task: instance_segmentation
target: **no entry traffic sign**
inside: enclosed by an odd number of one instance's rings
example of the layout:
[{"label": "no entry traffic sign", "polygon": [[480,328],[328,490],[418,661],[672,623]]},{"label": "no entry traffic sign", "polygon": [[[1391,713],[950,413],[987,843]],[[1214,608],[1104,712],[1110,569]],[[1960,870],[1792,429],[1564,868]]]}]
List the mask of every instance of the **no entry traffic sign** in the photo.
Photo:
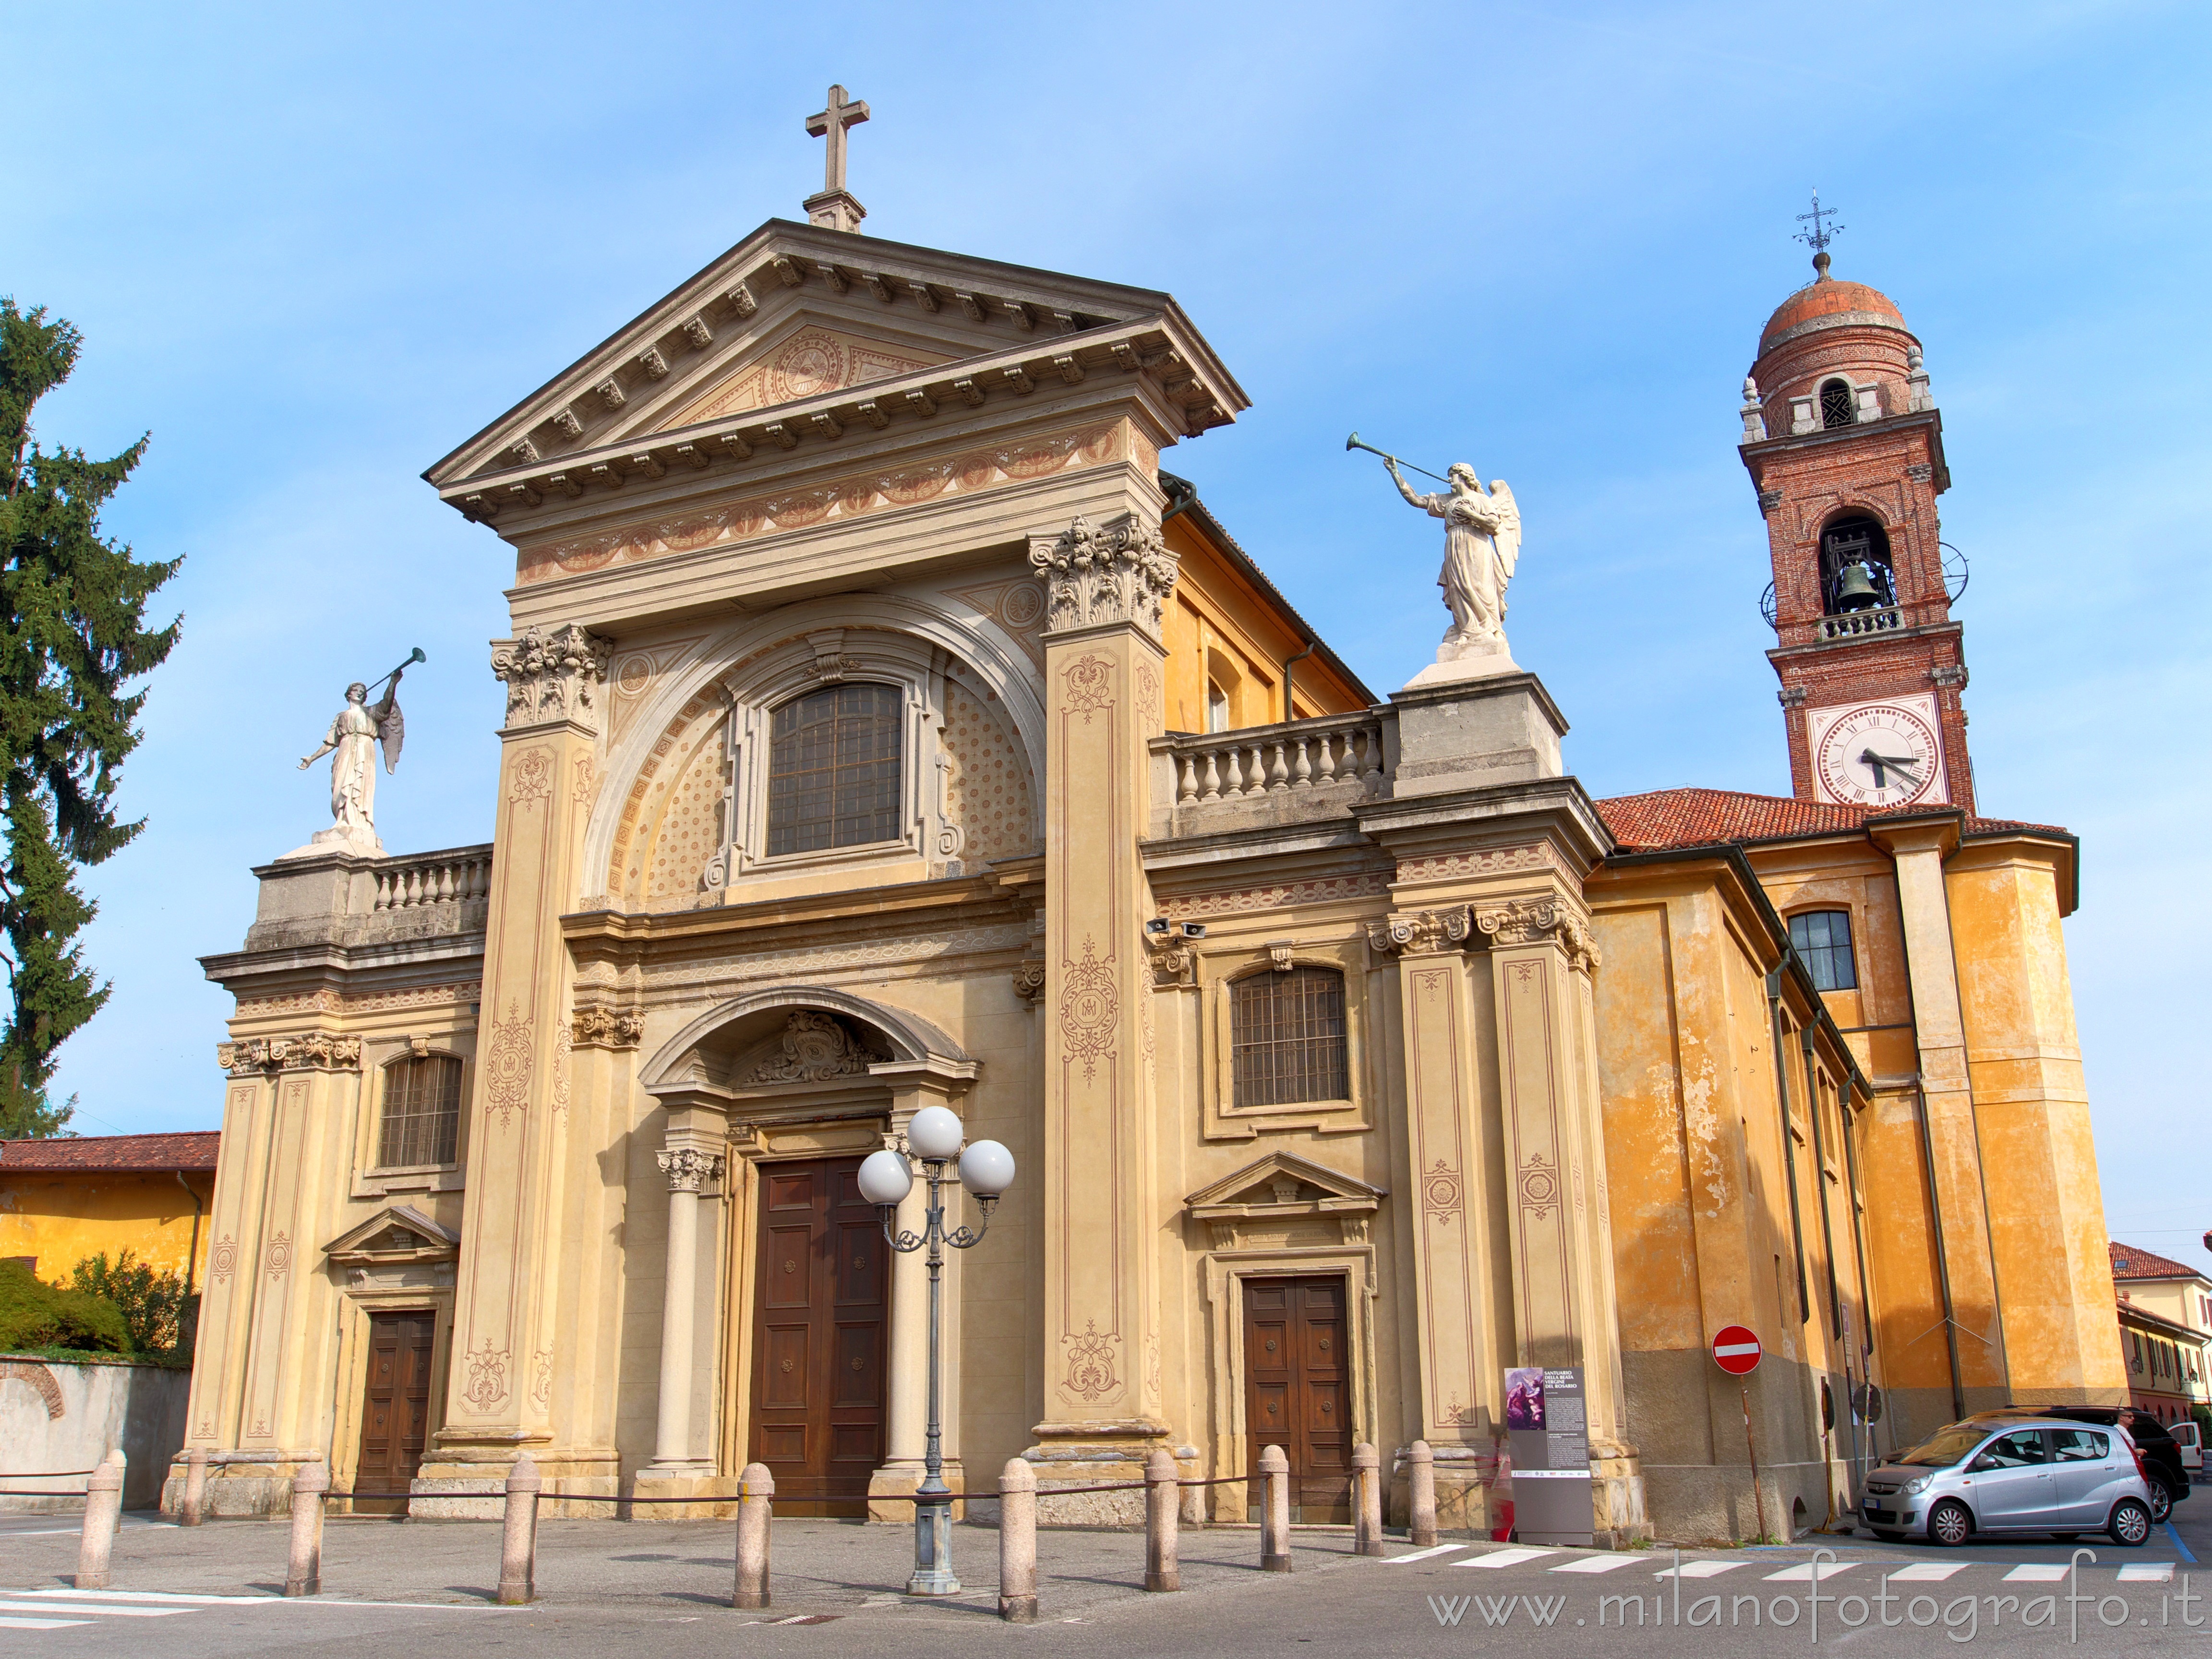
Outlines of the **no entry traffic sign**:
[{"label": "no entry traffic sign", "polygon": [[1755,1370],[1760,1361],[1763,1351],[1758,1336],[1747,1328],[1732,1325],[1716,1333],[1711,1344],[1712,1353],[1717,1365],[1727,1374],[1741,1376]]}]

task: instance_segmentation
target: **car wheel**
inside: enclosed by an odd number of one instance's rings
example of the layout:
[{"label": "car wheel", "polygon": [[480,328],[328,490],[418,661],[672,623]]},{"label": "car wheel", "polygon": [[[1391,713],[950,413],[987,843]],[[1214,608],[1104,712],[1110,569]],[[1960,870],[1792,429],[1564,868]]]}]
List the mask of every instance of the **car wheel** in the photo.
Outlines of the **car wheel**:
[{"label": "car wheel", "polygon": [[2170,1492],[2161,1480],[2153,1480],[2148,1483],[2150,1501],[2149,1514],[2153,1524],[2162,1524],[2170,1515],[2172,1504],[2172,1498]]},{"label": "car wheel", "polygon": [[2130,1547],[2141,1547],[2146,1540],[2153,1525],[2150,1510],[2144,1504],[2132,1498],[2125,1498],[2117,1504],[2112,1510],[2107,1533],[2116,1544]]},{"label": "car wheel", "polygon": [[1944,1547],[1955,1547],[1966,1542],[1973,1531],[1972,1518],[1966,1506],[1954,1500],[1947,1500],[1937,1504],[1928,1517],[1927,1528],[1929,1539],[1933,1543]]}]

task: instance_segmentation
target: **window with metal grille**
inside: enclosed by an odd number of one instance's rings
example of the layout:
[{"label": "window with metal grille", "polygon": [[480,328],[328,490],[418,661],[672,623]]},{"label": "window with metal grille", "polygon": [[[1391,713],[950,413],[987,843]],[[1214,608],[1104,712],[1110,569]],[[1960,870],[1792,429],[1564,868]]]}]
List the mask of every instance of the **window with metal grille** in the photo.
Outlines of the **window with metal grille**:
[{"label": "window with metal grille", "polygon": [[1333,969],[1300,965],[1285,971],[1267,970],[1232,982],[1231,988],[1232,1098],[1235,1107],[1258,1107],[1349,1098],[1343,976]]},{"label": "window with metal grille", "polygon": [[1821,422],[1824,428],[1846,427],[1856,423],[1856,418],[1854,397],[1850,386],[1842,380],[1830,380],[1821,386],[1820,395]]},{"label": "window with metal grille", "polygon": [[902,697],[899,688],[885,684],[856,684],[831,686],[793,699],[775,710],[772,719],[769,793],[769,855],[773,857],[896,840],[899,837]]},{"label": "window with metal grille", "polygon": [[1790,917],[1790,942],[1810,971],[1815,988],[1824,992],[1856,988],[1849,912],[1839,910],[1804,912]]},{"label": "window with metal grille", "polygon": [[404,1057],[386,1066],[379,1167],[395,1168],[452,1164],[456,1161],[462,1074],[462,1061],[449,1056]]}]

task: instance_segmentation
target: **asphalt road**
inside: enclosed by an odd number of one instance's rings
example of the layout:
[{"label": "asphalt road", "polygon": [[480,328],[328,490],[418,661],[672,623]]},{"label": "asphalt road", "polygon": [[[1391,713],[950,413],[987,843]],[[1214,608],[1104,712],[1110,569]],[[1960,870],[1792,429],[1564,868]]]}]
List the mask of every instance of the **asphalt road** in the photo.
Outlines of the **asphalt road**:
[{"label": "asphalt road", "polygon": [[75,1534],[52,1516],[0,1521],[0,1655],[137,1655],[156,1639],[163,1659],[258,1654],[380,1655],[434,1642],[441,1659],[504,1654],[643,1652],[656,1659],[732,1653],[812,1656],[1006,1653],[1100,1656],[1283,1654],[1293,1647],[1426,1656],[1510,1646],[1562,1654],[1668,1652],[1700,1659],[1815,1646],[1928,1656],[1966,1645],[2212,1656],[2212,1571],[2197,1580],[2195,1559],[2212,1564],[2212,1488],[2202,1488],[2142,1549],[2033,1540],[1941,1551],[1841,1537],[1765,1550],[1607,1553],[1462,1544],[1421,1553],[1393,1539],[1389,1560],[1354,1558],[1342,1533],[1301,1534],[1291,1576],[1259,1573],[1254,1535],[1235,1528],[1185,1532],[1183,1593],[1141,1593],[1142,1538],[1115,1532],[1042,1534],[1043,1620],[1034,1626],[1005,1626],[994,1616],[995,1533],[963,1526],[954,1546],[968,1591],[951,1602],[915,1601],[898,1592],[904,1532],[806,1521],[777,1523],[775,1608],[755,1613],[728,1608],[731,1529],[724,1524],[550,1522],[542,1529],[538,1604],[514,1610],[487,1605],[497,1553],[495,1528],[465,1523],[331,1522],[326,1537],[325,1595],[288,1601],[270,1594],[283,1571],[283,1527],[238,1522],[187,1531],[137,1520],[117,1541],[114,1592],[92,1596],[67,1589]]}]

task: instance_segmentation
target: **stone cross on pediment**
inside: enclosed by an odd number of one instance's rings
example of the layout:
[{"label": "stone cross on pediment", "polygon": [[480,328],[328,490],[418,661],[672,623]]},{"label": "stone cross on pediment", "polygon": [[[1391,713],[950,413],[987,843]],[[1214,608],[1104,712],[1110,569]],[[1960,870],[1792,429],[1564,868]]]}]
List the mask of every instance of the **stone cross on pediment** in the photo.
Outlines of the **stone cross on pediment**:
[{"label": "stone cross on pediment", "polygon": [[809,135],[826,138],[825,184],[823,191],[805,203],[811,223],[854,233],[866,211],[846,188],[848,129],[870,118],[870,110],[865,100],[847,101],[846,88],[834,84],[829,88],[825,109],[806,118],[805,127]]}]

